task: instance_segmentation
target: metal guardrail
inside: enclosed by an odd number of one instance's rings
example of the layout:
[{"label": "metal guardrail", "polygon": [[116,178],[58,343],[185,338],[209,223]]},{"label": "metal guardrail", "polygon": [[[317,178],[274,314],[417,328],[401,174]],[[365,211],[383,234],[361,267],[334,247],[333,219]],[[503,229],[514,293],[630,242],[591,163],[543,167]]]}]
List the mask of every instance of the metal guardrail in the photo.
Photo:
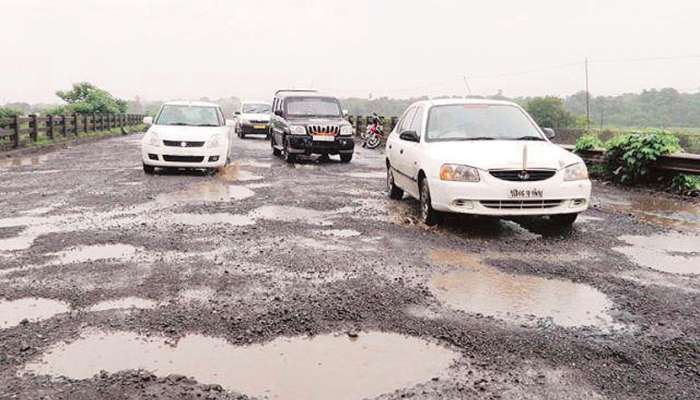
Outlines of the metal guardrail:
[{"label": "metal guardrail", "polygon": [[[661,156],[652,168],[656,170],[680,173],[700,175],[700,154],[682,153],[677,153],[671,155]],[[585,161],[596,164],[606,164],[605,150],[599,149],[594,150],[588,150],[578,153]],[[567,150],[574,151],[574,145],[560,145]]]}]

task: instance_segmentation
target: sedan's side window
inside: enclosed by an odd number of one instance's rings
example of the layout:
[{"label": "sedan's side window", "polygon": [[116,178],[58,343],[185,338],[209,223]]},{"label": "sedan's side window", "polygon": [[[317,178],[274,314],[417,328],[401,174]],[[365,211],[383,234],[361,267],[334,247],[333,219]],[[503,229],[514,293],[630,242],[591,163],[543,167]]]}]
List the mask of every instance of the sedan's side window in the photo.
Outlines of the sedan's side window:
[{"label": "sedan's side window", "polygon": [[399,127],[398,132],[399,134],[409,129],[410,126],[413,118],[413,116],[415,113],[415,107],[412,107],[405,113],[400,123],[399,122]]},{"label": "sedan's side window", "polygon": [[422,130],[423,112],[424,108],[423,106],[419,106],[416,108],[416,112],[410,125],[409,131],[410,130],[415,131],[418,135],[421,138]]}]

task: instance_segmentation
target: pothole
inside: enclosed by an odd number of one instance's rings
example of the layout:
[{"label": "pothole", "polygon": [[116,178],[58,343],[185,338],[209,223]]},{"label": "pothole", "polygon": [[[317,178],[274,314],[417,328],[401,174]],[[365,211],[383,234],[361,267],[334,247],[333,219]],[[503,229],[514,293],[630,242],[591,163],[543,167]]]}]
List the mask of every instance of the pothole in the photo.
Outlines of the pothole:
[{"label": "pothole", "polygon": [[[478,257],[457,252],[447,251],[432,251],[431,258],[434,263],[456,266],[459,269],[435,276],[430,285],[432,293],[441,301],[454,308],[471,313],[488,315],[508,321],[526,324],[536,324],[538,319],[550,319],[554,324],[565,327],[594,326],[609,329],[613,324],[612,319],[608,312],[613,303],[600,291],[590,286],[567,281],[530,276],[504,273],[483,263]],[[533,315],[536,319],[528,318]]]},{"label": "pothole", "polygon": [[48,319],[58,314],[69,312],[70,308],[66,303],[55,300],[43,298],[23,298],[10,301],[6,300],[0,300],[0,329],[5,329],[19,325],[25,319],[30,322],[35,322]]},{"label": "pothole", "polygon": [[93,305],[87,309],[87,311],[94,312],[113,310],[143,309],[151,309],[156,308],[158,304],[152,300],[135,297],[124,297],[126,298],[121,298],[103,301]]},{"label": "pothole", "polygon": [[174,346],[166,344],[167,338],[142,337],[134,333],[110,333],[88,332],[75,342],[55,345],[39,359],[27,365],[24,371],[38,375],[66,376],[75,379],[87,379],[103,370],[110,373],[127,370],[144,369],[161,376],[176,374],[194,377],[199,383],[219,384],[229,390],[249,395],[277,399],[353,399],[370,398],[402,388],[410,387],[443,375],[459,354],[449,349],[424,340],[392,333],[368,332],[353,338],[342,335],[325,335],[313,337],[278,338],[271,342],[246,346],[233,346],[224,340],[198,335],[190,335],[183,338]]},{"label": "pothole", "polygon": [[163,206],[180,203],[215,202],[227,202],[233,200],[240,200],[254,196],[256,194],[251,189],[237,185],[232,185],[219,181],[209,181],[193,185],[188,189],[171,193],[161,194],[157,197],[156,202]]},{"label": "pothole", "polygon": [[250,213],[250,217],[285,222],[294,222],[301,221],[307,223],[319,225],[332,225],[332,221],[328,221],[327,213],[311,209],[289,206],[284,206],[268,205],[257,208]]},{"label": "pothole", "polygon": [[217,178],[223,181],[229,182],[238,181],[248,181],[259,180],[263,179],[263,177],[244,170],[240,170],[240,163],[237,162],[218,169]]},{"label": "pothole", "polygon": [[355,230],[347,229],[332,229],[328,230],[322,230],[316,231],[318,234],[327,236],[343,238],[347,238],[356,237],[361,235],[361,233]]},{"label": "pothole", "polygon": [[631,192],[621,195],[614,193],[609,193],[603,188],[599,188],[602,193],[599,193],[595,200],[603,207],[612,209],[619,212],[628,212],[633,214],[643,221],[671,227],[678,226],[688,226],[695,227],[700,226],[700,205],[695,203],[684,201],[663,196],[657,196],[641,193],[637,193]]},{"label": "pothole", "polygon": [[108,244],[106,245],[95,245],[78,247],[52,254],[57,258],[56,262],[51,264],[69,264],[103,260],[120,260],[122,261],[132,259],[136,253],[136,247],[124,244]]},{"label": "pothole", "polygon": [[676,234],[658,234],[650,236],[623,236],[619,238],[632,246],[616,247],[612,249],[627,256],[630,260],[639,265],[660,271],[677,274],[700,274],[700,237],[692,235]]},{"label": "pothole", "polygon": [[185,213],[181,214],[173,214],[171,218],[172,223],[186,225],[203,225],[226,224],[234,226],[245,226],[255,224],[255,220],[245,215],[227,214],[223,213],[213,214],[200,214]]}]

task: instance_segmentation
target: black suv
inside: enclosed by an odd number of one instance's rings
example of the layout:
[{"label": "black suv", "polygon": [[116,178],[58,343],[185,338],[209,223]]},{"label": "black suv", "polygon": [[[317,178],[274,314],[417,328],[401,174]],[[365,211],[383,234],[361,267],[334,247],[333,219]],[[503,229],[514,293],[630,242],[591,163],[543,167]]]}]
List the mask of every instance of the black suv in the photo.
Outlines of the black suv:
[{"label": "black suv", "polygon": [[318,154],[325,158],[329,155],[339,154],[342,162],[347,163],[351,161],[354,150],[353,130],[351,124],[344,119],[341,105],[337,98],[320,94],[312,90],[281,90],[276,92],[273,102],[270,130],[272,153],[277,156],[283,155],[287,162],[294,162],[298,155],[305,155]]}]

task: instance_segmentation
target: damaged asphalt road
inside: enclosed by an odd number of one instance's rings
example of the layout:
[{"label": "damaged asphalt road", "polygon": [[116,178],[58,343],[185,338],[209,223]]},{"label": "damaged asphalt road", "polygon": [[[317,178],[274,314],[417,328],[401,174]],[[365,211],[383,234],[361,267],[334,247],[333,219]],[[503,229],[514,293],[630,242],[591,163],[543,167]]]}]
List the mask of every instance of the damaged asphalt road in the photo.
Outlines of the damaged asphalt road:
[{"label": "damaged asphalt road", "polygon": [[292,166],[272,157],[268,141],[235,139],[234,164],[215,176],[179,172],[145,176],[141,170],[138,134],[81,145],[24,160],[0,162],[0,398],[199,399],[269,398],[276,399],[446,398],[485,399],[700,399],[700,206],[687,200],[595,184],[593,207],[568,231],[553,229],[535,218],[510,221],[454,217],[436,229],[418,224],[415,200],[391,201],[385,196],[383,154],[359,149],[352,163],[306,161]]}]

